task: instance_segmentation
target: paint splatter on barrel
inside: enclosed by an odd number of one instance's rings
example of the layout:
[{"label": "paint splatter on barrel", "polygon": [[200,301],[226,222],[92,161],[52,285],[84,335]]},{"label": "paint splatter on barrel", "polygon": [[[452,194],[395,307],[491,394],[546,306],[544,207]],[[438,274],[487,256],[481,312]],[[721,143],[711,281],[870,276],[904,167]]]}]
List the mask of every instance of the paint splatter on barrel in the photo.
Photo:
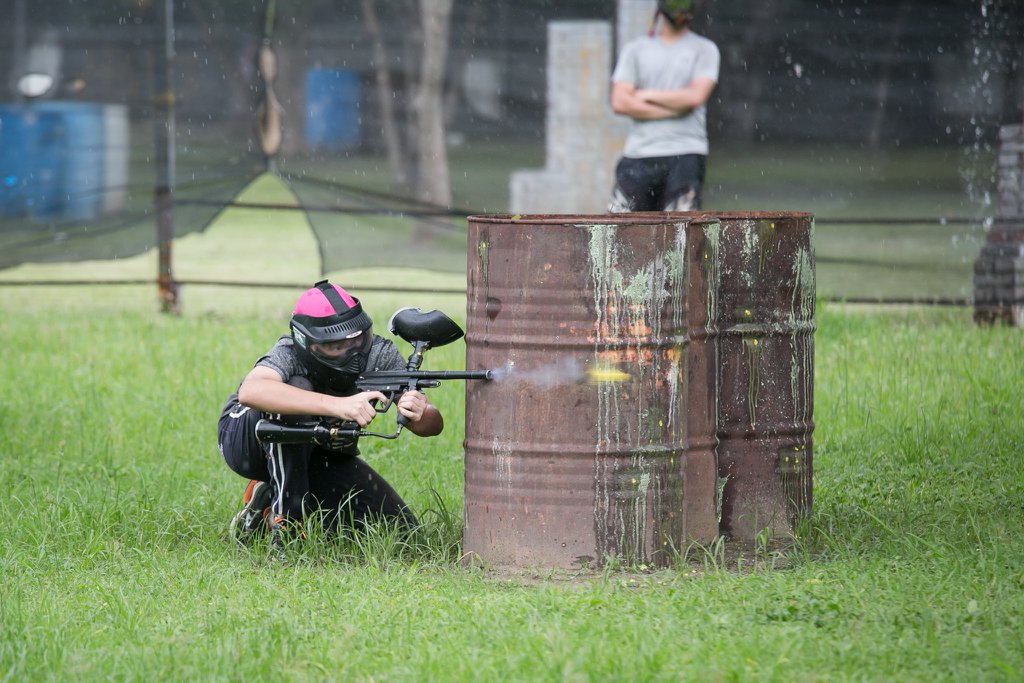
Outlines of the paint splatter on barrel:
[{"label": "paint splatter on barrel", "polygon": [[811,214],[787,212],[716,213],[717,229],[695,234],[693,247],[709,265],[707,290],[716,292],[713,306],[709,305],[708,342],[716,357],[714,412],[718,466],[721,479],[721,532],[729,538],[750,542],[761,536],[776,539],[791,536],[800,520],[809,514],[812,502],[813,376],[816,287],[813,247],[814,222]]},{"label": "paint splatter on barrel", "polygon": [[692,306],[687,298],[686,235],[711,221],[654,214],[619,214],[603,216],[497,216],[469,218],[467,368],[499,368],[498,381],[467,386],[465,532],[465,551],[489,564],[503,566],[593,567],[614,556],[635,563],[666,564],[691,541],[710,542],[717,534],[715,507],[717,472],[710,431],[701,443],[687,444],[687,385],[707,386],[708,377],[690,377],[711,368],[689,366],[686,331],[691,318],[705,320],[704,300]]},{"label": "paint splatter on barrel", "polygon": [[709,544],[721,533],[748,541],[766,530],[775,537],[790,532],[810,508],[814,306],[813,218],[808,214],[755,213],[715,214],[657,214],[478,216],[469,218],[467,368],[496,368],[497,381],[467,384],[464,548],[468,556],[493,566],[593,567],[613,557],[630,563],[666,565],[693,543]]}]

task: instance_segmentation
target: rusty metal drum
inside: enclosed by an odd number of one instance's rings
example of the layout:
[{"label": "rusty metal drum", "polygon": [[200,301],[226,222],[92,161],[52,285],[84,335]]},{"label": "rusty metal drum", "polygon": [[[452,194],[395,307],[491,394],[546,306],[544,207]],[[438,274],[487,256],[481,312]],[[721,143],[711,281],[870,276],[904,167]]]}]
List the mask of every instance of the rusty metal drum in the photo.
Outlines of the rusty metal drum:
[{"label": "rusty metal drum", "polygon": [[708,407],[715,397],[714,335],[695,333],[697,353],[690,353],[690,327],[705,329],[718,302],[690,281],[696,269],[699,282],[715,283],[694,251],[696,244],[712,246],[704,234],[717,234],[719,226],[713,217],[658,214],[475,216],[469,219],[467,326],[467,369],[496,369],[497,381],[467,384],[464,549],[469,557],[493,566],[593,567],[614,556],[630,563],[665,565],[691,542],[710,543],[718,534],[715,412]]},{"label": "rusty metal drum", "polygon": [[693,234],[692,248],[704,264],[705,287],[714,299],[708,308],[709,322],[703,331],[691,328],[691,344],[702,335],[709,350],[715,354],[715,395],[713,399],[717,459],[721,486],[721,532],[733,540],[778,539],[790,537],[801,520],[809,514],[812,503],[812,459],[815,304],[814,220],[811,214],[790,212],[718,212],[716,227]]}]

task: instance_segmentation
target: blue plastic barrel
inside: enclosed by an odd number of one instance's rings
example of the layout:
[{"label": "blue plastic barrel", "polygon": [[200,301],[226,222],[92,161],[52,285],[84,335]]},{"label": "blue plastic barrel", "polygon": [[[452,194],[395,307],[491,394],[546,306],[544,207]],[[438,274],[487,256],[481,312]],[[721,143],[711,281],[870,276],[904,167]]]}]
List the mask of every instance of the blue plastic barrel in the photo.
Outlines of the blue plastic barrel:
[{"label": "blue plastic barrel", "polygon": [[360,106],[361,86],[359,74],[353,70],[341,69],[313,68],[306,72],[306,104],[305,137],[307,144],[314,148],[355,149],[361,144]]},{"label": "blue plastic barrel", "polygon": [[60,193],[62,161],[60,151],[53,141],[60,136],[61,116],[54,112],[21,105],[0,105],[0,215],[7,217],[50,217],[57,213],[61,202]]},{"label": "blue plastic barrel", "polygon": [[0,106],[0,216],[16,216],[24,214],[24,184],[27,171],[26,161],[32,157],[27,142],[29,138],[25,131],[25,124],[19,111],[10,106]]},{"label": "blue plastic barrel", "polygon": [[59,149],[62,159],[59,191],[61,196],[60,218],[70,220],[91,220],[96,218],[103,201],[105,170],[105,129],[103,104],[60,102],[48,102],[40,106],[59,115],[61,123],[50,143]]},{"label": "blue plastic barrel", "polygon": [[0,211],[5,216],[34,218],[44,220],[91,220],[96,217],[103,198],[105,143],[103,106],[98,104],[52,101],[0,107],[0,173],[3,189],[0,199]]}]

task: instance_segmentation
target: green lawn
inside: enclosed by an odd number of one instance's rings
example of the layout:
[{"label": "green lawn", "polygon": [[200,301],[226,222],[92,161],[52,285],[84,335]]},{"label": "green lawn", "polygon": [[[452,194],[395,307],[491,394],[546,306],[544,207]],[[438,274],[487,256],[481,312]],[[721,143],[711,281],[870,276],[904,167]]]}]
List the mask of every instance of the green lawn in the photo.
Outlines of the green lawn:
[{"label": "green lawn", "polygon": [[[792,548],[735,554],[727,543],[692,549],[671,571],[635,572],[613,566],[593,574],[491,572],[458,562],[462,491],[462,387],[452,381],[431,394],[450,419],[441,438],[370,444],[366,455],[428,522],[422,535],[404,544],[382,529],[352,545],[315,537],[291,567],[272,561],[265,547],[236,548],[226,536],[226,523],[238,507],[244,482],[224,466],[215,447],[215,422],[221,402],[253,361],[285,327],[292,292],[230,290],[229,304],[172,317],[152,313],[151,287],[96,288],[5,288],[1,288],[0,333],[9,346],[0,374],[0,430],[3,434],[0,552],[0,680],[452,680],[579,681],[778,680],[1020,680],[1024,673],[1024,405],[1024,337],[1018,329],[973,327],[966,312],[821,308],[816,342],[815,508],[807,530]],[[458,367],[464,352],[456,344],[430,352],[427,367]],[[402,296],[366,296],[373,316],[386,317]],[[453,297],[438,304],[461,320],[464,302]]]},{"label": "green lawn", "polygon": [[[723,542],[688,549],[671,570],[649,572],[611,565],[595,573],[499,572],[460,563],[464,390],[452,381],[431,393],[449,419],[442,437],[366,443],[366,457],[398,488],[426,523],[422,533],[405,542],[381,528],[349,545],[314,536],[291,567],[273,562],[265,547],[235,548],[225,531],[246,483],[224,466],[214,440],[220,404],[257,357],[284,331],[296,294],[320,276],[316,243],[300,214],[231,209],[206,232],[176,242],[176,273],[184,279],[285,283],[283,288],[184,286],[182,316],[159,316],[154,285],[0,286],[0,336],[8,345],[0,370],[1,498],[0,680],[486,680],[535,681],[945,680],[1014,681],[1024,677],[1024,361],[1024,337],[1018,329],[974,327],[968,310],[874,309],[819,304],[815,375],[815,507],[805,529],[791,547],[740,549]],[[331,275],[363,298],[375,318],[383,321],[398,306],[436,307],[464,320],[466,299],[461,294],[385,293],[372,289],[397,285],[459,290],[465,277],[418,270],[348,270]],[[128,259],[8,269],[3,280],[153,279],[156,256],[151,252]],[[464,349],[458,344],[430,351],[425,368],[460,367]],[[248,191],[272,197],[281,189],[265,180]]]}]

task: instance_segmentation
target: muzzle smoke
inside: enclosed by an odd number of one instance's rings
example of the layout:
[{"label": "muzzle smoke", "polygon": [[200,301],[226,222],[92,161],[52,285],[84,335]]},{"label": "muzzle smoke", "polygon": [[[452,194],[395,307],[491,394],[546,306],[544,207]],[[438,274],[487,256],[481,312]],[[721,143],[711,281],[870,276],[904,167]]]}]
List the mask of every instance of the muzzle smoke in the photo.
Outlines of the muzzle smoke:
[{"label": "muzzle smoke", "polygon": [[549,389],[570,384],[620,382],[629,380],[631,376],[626,372],[611,365],[604,365],[597,367],[590,367],[574,358],[564,358],[545,365],[527,369],[517,368],[513,361],[491,371],[493,381],[500,382],[506,381],[531,385],[540,389]]}]

